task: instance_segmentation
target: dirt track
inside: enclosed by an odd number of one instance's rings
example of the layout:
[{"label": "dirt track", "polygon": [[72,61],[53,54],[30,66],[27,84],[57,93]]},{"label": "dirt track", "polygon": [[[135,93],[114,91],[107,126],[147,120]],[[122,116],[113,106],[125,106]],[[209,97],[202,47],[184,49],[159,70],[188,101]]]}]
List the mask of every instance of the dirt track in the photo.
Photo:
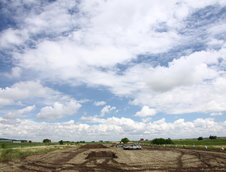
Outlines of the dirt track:
[{"label": "dirt track", "polygon": [[64,150],[59,150],[41,155],[30,156],[23,159],[1,163],[0,164],[0,171],[3,172],[73,172],[92,172],[101,171],[114,172],[127,171],[129,172],[144,171],[195,171],[193,172],[202,171],[226,171],[226,153],[222,153],[192,150],[163,148],[159,149],[149,147],[145,147],[141,150],[124,150],[121,148],[109,148],[102,145],[86,145],[79,148],[72,148]]}]

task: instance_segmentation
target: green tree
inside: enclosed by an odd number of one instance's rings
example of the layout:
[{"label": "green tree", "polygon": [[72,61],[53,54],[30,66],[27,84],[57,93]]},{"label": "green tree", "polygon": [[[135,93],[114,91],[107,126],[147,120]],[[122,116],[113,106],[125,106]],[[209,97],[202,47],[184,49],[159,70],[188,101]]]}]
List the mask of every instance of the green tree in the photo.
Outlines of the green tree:
[{"label": "green tree", "polygon": [[156,138],[152,140],[151,143],[154,144],[173,144],[173,142],[170,138],[166,139],[162,138]]},{"label": "green tree", "polygon": [[164,142],[167,142],[164,144],[173,144],[173,141],[169,138],[164,140],[166,141]]},{"label": "green tree", "polygon": [[197,140],[203,140],[203,137],[198,137]]},{"label": "green tree", "polygon": [[213,136],[211,135],[210,134],[209,139],[217,139],[217,136]]},{"label": "green tree", "polygon": [[43,139],[43,143],[48,143],[46,144],[51,143],[51,140],[49,139]]},{"label": "green tree", "polygon": [[59,143],[60,145],[64,145],[62,144],[64,143],[63,140],[60,140]]},{"label": "green tree", "polygon": [[125,144],[129,142],[129,139],[127,138],[122,138],[121,141],[122,142]]}]

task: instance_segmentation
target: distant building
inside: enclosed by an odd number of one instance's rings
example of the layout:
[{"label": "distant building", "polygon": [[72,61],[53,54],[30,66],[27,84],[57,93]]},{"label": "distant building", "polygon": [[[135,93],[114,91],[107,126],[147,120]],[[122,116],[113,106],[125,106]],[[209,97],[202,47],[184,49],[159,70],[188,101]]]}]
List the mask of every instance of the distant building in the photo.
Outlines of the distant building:
[{"label": "distant building", "polygon": [[13,140],[11,139],[0,138],[0,143],[13,143]]},{"label": "distant building", "polygon": [[24,143],[28,141],[26,140],[20,140],[10,139],[0,138],[0,143]]}]

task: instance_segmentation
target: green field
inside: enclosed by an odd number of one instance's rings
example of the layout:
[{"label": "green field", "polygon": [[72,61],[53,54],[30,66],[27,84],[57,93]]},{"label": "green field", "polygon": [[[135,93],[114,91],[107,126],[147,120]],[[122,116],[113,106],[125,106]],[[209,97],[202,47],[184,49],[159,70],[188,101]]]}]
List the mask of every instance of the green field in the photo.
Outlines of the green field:
[{"label": "green field", "polygon": [[34,155],[42,153],[44,153],[56,150],[69,148],[74,146],[76,145],[69,145],[63,144],[65,145],[60,145],[57,143],[48,144],[38,143],[29,144],[27,143],[7,143],[5,148],[0,148],[0,161],[9,160],[25,157],[29,155]]},{"label": "green field", "polygon": [[[0,148],[12,148],[27,147],[40,146],[44,146],[47,144],[40,142],[33,142],[31,143],[0,143]],[[60,143],[58,143],[51,143],[48,145],[56,145]]]},{"label": "green field", "polygon": [[215,146],[220,145],[218,146],[222,145],[226,145],[226,138],[219,138],[215,139],[205,139],[201,140],[193,139],[187,139],[173,140],[174,144],[181,145],[208,145],[206,146],[211,145],[217,145]]}]

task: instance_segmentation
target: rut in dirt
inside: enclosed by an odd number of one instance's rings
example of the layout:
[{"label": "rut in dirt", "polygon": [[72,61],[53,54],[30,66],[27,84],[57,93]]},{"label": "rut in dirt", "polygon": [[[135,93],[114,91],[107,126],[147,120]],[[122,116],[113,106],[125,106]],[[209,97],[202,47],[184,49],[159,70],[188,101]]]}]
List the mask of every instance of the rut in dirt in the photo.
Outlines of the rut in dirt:
[{"label": "rut in dirt", "polygon": [[74,158],[79,154],[80,154],[85,151],[89,149],[106,148],[108,148],[107,147],[101,144],[86,144],[73,151],[63,152],[64,156],[61,157],[63,158],[59,158],[54,161],[51,163],[46,163],[48,162],[38,161],[30,162],[26,160],[25,161],[19,168],[24,171],[44,172],[50,171],[52,172],[55,172],[63,169],[63,165],[67,164],[67,162]]},{"label": "rut in dirt", "polygon": [[57,169],[61,169],[62,166],[75,157],[79,154],[85,151],[85,149],[77,149],[73,151],[64,152],[65,156],[62,158],[57,159],[51,163],[49,163],[45,161],[35,161],[31,162],[26,160],[25,161],[19,168],[24,171],[41,172],[46,172],[50,171],[53,172],[60,171]]}]

